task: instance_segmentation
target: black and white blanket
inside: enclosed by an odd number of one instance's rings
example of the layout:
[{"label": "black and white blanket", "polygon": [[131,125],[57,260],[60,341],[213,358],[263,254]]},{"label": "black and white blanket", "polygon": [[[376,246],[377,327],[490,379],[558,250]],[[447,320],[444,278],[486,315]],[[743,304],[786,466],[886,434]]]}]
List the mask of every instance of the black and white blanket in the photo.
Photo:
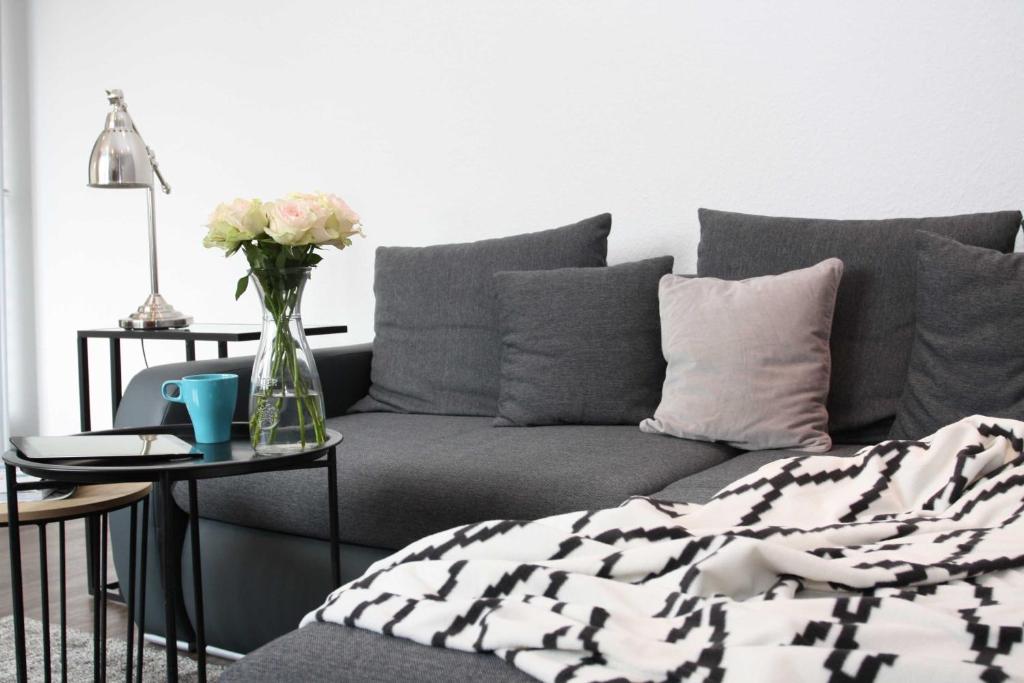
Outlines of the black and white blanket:
[{"label": "black and white blanket", "polygon": [[336,590],[303,623],[319,620],[367,629],[436,646],[493,653],[544,681],[912,681],[1024,680],[1024,422],[975,416],[947,427],[921,442],[887,441],[849,457],[813,455],[778,460],[726,488],[704,506],[636,497],[616,508],[567,514],[534,521],[491,521],[459,527],[424,538],[371,567],[366,575]]}]

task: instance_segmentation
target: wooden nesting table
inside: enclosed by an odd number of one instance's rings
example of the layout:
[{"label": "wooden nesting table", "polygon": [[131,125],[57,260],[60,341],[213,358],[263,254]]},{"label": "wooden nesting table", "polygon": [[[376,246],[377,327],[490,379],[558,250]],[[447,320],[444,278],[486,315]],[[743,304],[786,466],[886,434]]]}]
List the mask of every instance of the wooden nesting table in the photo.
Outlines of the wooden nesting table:
[{"label": "wooden nesting table", "polygon": [[[102,542],[92,549],[100,555],[95,560],[99,569],[94,579],[93,591],[93,664],[95,680],[106,680],[106,613],[107,591],[103,589],[107,582],[107,529],[108,513],[131,507],[131,561],[129,566],[134,568],[135,544],[139,503],[142,503],[142,529],[148,521],[148,496],[152,487],[147,483],[133,482],[78,486],[70,497],[58,500],[24,501],[16,503],[16,523],[19,527],[34,525],[38,527],[41,588],[44,680],[51,680],[48,566],[46,535],[48,524],[58,524],[59,548],[59,597],[61,681],[67,681],[67,666],[65,522],[81,518],[100,530]],[[134,569],[127,582],[129,615],[134,614],[136,585],[145,586],[145,534],[142,534],[142,556],[137,585]],[[24,611],[23,598],[20,587],[13,592],[16,642],[24,643]],[[21,568],[19,534],[11,534],[11,577],[21,577]],[[133,619],[128,619],[126,671],[132,673],[134,649]],[[142,658],[143,635],[141,627],[138,633],[138,680],[142,680]],[[0,527],[9,526],[8,505],[0,502]],[[18,680],[25,680],[24,659],[18,658]],[[140,610],[144,616],[144,589],[141,593]],[[14,469],[7,470],[8,477]]]}]

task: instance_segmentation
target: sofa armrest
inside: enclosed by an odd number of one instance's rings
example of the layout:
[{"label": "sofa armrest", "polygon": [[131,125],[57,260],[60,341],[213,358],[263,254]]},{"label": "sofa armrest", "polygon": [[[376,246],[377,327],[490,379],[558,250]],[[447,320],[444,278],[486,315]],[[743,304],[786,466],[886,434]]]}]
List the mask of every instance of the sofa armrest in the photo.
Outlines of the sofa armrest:
[{"label": "sofa armrest", "polygon": [[[371,382],[372,343],[328,348],[314,350],[314,356],[321,381],[325,404],[325,413],[328,418],[345,414],[351,406],[368,394]],[[247,415],[247,405],[244,414]],[[248,381],[246,390],[248,394]]]},{"label": "sofa armrest", "polygon": [[[192,374],[211,373],[233,373],[239,375],[239,388],[234,420],[247,422],[249,389],[254,356],[232,358],[205,360],[155,366],[139,373],[131,379],[120,404],[114,422],[115,427],[138,427],[164,424],[187,423],[189,419],[184,405],[166,401],[159,395],[162,382]],[[370,384],[371,344],[316,349],[313,353],[323,388],[326,417],[332,417],[344,414],[352,404],[367,394]]]}]

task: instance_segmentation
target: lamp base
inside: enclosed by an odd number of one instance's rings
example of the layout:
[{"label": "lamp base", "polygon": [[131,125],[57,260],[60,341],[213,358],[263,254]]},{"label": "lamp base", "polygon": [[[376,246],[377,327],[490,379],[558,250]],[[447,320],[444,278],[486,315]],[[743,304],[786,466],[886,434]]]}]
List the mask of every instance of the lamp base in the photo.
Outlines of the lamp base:
[{"label": "lamp base", "polygon": [[150,330],[186,327],[192,323],[192,317],[179,312],[172,306],[158,293],[154,292],[150,294],[143,305],[139,306],[137,310],[128,317],[120,319],[119,324],[123,329]]}]

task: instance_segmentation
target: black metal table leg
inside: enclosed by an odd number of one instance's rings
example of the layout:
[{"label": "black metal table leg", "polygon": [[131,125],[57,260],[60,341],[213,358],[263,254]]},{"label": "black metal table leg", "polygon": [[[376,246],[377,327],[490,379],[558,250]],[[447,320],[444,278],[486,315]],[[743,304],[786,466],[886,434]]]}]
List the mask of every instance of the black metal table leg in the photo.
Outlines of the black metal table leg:
[{"label": "black metal table leg", "polygon": [[195,619],[196,649],[198,676],[199,683],[206,683],[206,649],[201,567],[200,544],[198,514],[198,502],[197,485],[195,479],[189,479],[188,484],[189,512],[189,519],[191,543]]},{"label": "black metal table leg", "polygon": [[191,339],[185,340],[186,352],[186,361],[190,362],[195,360],[195,341]]},{"label": "black metal table leg", "polygon": [[147,582],[147,548],[149,513],[149,495],[143,499],[141,526],[142,533],[140,553],[141,551],[138,585],[141,591],[139,598],[137,674],[136,678],[139,683],[143,682],[144,644],[145,620],[145,613]]},{"label": "black metal table leg", "polygon": [[108,535],[108,513],[101,513],[101,535],[100,550],[101,554],[100,561],[100,587],[101,598],[100,631],[101,648],[100,653],[100,681],[106,681],[106,654],[107,624],[107,592],[106,588],[108,576],[107,563],[108,547],[107,543]]},{"label": "black metal table leg", "polygon": [[172,539],[171,527],[173,520],[172,482],[166,473],[162,473],[160,480],[160,503],[162,511],[160,528],[161,554],[165,584],[165,624],[167,681],[178,681],[177,660],[177,640],[175,607],[178,601],[178,590],[180,583],[180,564],[178,553],[174,551]]},{"label": "black metal table leg", "polygon": [[[100,622],[101,616],[101,599],[103,591],[100,586],[99,571],[93,571],[91,586],[93,594],[93,669],[95,682],[102,680],[100,676],[100,640],[101,626]],[[97,541],[92,544],[90,555],[99,551],[101,544]],[[98,514],[89,518],[89,528],[98,523]],[[99,566],[100,558],[94,557],[94,568]]]},{"label": "black metal table leg", "polygon": [[218,358],[228,358],[228,345],[226,341],[217,341],[217,348]]},{"label": "black metal table leg", "polygon": [[92,515],[83,519],[83,523],[85,530],[86,552],[86,576],[87,590],[90,597],[95,595],[94,589],[97,583],[98,565],[96,561],[96,550],[99,539],[99,533],[98,516]]},{"label": "black metal table leg", "polygon": [[110,349],[110,381],[112,413],[112,421],[115,417],[122,397],[122,379],[121,356],[120,339],[116,338],[109,339]]},{"label": "black metal table leg", "polygon": [[91,414],[89,388],[88,338],[79,336],[77,341],[79,388],[80,416],[80,427],[83,432],[89,431],[91,427]]},{"label": "black metal table leg", "polygon": [[341,585],[340,568],[340,559],[339,536],[336,460],[336,448],[332,446],[327,455],[329,510],[330,545],[333,589]]},{"label": "black metal table leg", "polygon": [[128,611],[126,645],[126,663],[125,667],[126,683],[131,683],[133,671],[134,632],[133,632],[135,612],[135,599],[136,583],[135,578],[137,519],[137,502],[130,506],[130,531],[128,572],[129,570],[127,603]]},{"label": "black metal table leg", "polygon": [[60,638],[61,660],[61,677],[62,683],[67,683],[67,630],[66,569],[65,544],[65,530],[64,521],[59,521],[59,559],[60,601],[60,614],[61,634]]},{"label": "black metal table leg", "polygon": [[46,528],[45,523],[39,523],[38,527],[39,533],[39,554],[41,587],[40,592],[42,616],[42,636],[44,679],[45,683],[49,683],[51,679],[51,660],[50,637],[49,604],[48,567]]},{"label": "black metal table leg", "polygon": [[16,467],[5,463],[5,471],[7,494],[7,505],[9,532],[9,547],[11,570],[12,603],[14,620],[15,652],[18,683],[27,683],[27,670],[23,597],[22,590],[22,579],[21,556],[16,477]]}]

